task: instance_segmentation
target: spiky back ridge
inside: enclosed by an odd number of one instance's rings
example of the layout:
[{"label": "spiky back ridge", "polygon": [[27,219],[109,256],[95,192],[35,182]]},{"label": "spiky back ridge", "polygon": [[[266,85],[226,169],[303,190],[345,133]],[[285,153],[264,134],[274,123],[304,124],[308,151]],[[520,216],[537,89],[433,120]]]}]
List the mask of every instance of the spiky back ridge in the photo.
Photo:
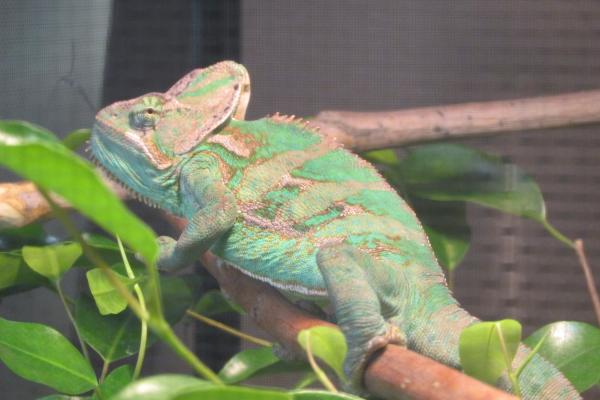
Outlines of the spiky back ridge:
[{"label": "spiky back ridge", "polygon": [[257,121],[234,121],[196,148],[197,153],[209,153],[218,159],[225,182],[236,196],[242,216],[227,236],[214,245],[214,252],[252,276],[268,281],[275,286],[310,295],[325,295],[324,283],[316,265],[316,253],[321,246],[331,243],[348,243],[371,254],[380,260],[397,266],[419,264],[426,281],[443,282],[443,277],[420,224],[412,211],[370,164],[342,148],[332,140],[322,136],[306,122],[296,118],[277,114]]}]

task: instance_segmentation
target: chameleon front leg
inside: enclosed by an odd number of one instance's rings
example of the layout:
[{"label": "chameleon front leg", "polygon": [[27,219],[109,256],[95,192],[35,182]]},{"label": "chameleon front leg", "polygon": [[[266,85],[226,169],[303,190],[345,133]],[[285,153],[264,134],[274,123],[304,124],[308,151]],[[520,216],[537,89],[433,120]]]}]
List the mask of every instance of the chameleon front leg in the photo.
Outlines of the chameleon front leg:
[{"label": "chameleon front leg", "polygon": [[345,372],[350,377],[350,389],[357,391],[362,391],[362,376],[369,357],[376,351],[389,343],[404,345],[405,341],[404,335],[397,326],[386,322],[382,314],[381,302],[377,294],[378,279],[377,274],[371,273],[376,265],[370,265],[369,256],[347,245],[337,244],[321,248],[317,255],[317,263],[324,278],[330,300],[334,308],[336,319],[347,340],[348,351],[344,365]]},{"label": "chameleon front leg", "polygon": [[232,227],[238,215],[238,210],[234,195],[210,170],[196,170],[193,174],[182,179],[181,188],[183,195],[187,202],[186,207],[195,210],[188,220],[188,224],[177,240],[167,236],[158,237],[160,250],[158,262],[158,268],[167,271],[177,270],[197,260],[200,255],[206,251],[226,232]]}]

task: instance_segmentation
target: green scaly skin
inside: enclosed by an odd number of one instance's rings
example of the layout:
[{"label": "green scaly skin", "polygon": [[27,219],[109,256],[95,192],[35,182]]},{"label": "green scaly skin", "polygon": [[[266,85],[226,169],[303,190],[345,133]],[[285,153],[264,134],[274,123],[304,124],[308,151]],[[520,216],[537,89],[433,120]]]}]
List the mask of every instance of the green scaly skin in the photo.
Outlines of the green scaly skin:
[{"label": "green scaly skin", "polygon": [[[92,154],[108,172],[146,201],[188,220],[188,225],[177,241],[168,237],[160,237],[159,269],[174,270],[187,265],[209,250],[244,273],[266,282],[287,294],[317,301],[328,299],[332,303],[336,319],[347,339],[349,351],[345,364],[346,370],[357,388],[360,384],[367,356],[388,343],[401,344],[449,365],[458,367],[458,338],[461,330],[477,320],[459,307],[450,293],[423,229],[414,213],[370,164],[325,138],[301,121],[278,115],[254,121],[243,121],[250,92],[248,75],[244,67],[232,62],[223,62],[205,69],[192,71],[165,93],[154,93],[108,106],[97,114],[91,142]],[[535,358],[520,378],[525,399],[578,399],[578,394],[555,368],[539,357]],[[523,347],[519,359],[527,353]]]}]

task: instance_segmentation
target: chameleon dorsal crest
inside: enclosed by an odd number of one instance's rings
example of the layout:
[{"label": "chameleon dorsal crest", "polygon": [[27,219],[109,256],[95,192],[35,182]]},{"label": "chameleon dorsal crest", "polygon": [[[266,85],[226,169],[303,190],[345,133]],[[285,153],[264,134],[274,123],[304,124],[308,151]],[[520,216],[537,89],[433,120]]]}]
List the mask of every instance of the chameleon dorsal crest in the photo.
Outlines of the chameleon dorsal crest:
[{"label": "chameleon dorsal crest", "polygon": [[187,74],[170,88],[165,94],[169,98],[175,98],[181,105],[189,107],[193,113],[198,115],[194,118],[197,122],[193,128],[180,131],[175,135],[163,139],[172,143],[165,143],[176,154],[185,154],[195,147],[211,133],[232,117],[240,120],[244,119],[247,106],[250,96],[250,82],[247,70],[241,65],[231,61],[225,61],[203,69],[197,69]]}]

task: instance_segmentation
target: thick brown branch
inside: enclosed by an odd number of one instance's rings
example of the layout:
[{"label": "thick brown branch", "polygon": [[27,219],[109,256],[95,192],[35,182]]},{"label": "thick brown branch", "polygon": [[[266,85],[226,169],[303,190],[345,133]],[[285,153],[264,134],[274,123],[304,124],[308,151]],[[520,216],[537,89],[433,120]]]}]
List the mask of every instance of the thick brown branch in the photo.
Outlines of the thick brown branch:
[{"label": "thick brown branch", "polygon": [[369,112],[321,111],[312,121],[324,134],[334,137],[347,148],[360,151],[394,147],[417,143],[483,136],[506,132],[579,125],[600,122],[600,89],[582,92],[543,97],[471,103],[410,109],[394,111]]},{"label": "thick brown branch", "polygon": [[[402,399],[408,397],[416,399],[438,399],[442,400],[459,399],[467,400],[484,399],[517,400],[513,396],[478,381],[442,364],[404,348],[390,345],[383,351],[379,353],[367,367],[365,375],[365,385],[371,394],[388,399]],[[299,356],[304,356],[304,352],[297,343],[296,339],[299,331],[316,325],[334,326],[329,323],[304,312],[289,302],[275,289],[219,262],[213,254],[207,253],[202,257],[203,264],[217,280],[221,288],[248,313],[257,325],[274,337],[276,341]],[[186,225],[184,220],[167,215],[166,218],[180,230]]]}]

